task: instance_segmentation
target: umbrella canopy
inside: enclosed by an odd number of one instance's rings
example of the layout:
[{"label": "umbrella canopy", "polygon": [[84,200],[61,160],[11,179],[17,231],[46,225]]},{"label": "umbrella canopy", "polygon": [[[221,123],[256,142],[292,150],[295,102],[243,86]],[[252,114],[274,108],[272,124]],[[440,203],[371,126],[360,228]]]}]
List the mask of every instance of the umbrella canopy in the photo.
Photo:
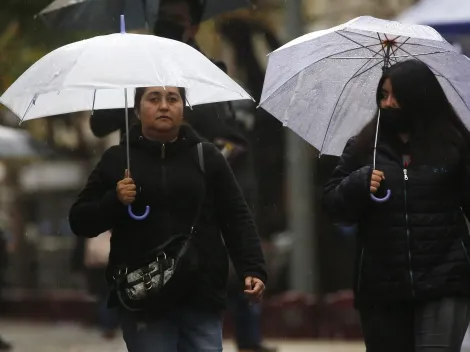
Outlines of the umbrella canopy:
[{"label": "umbrella canopy", "polygon": [[396,20],[402,22],[407,23],[428,25],[431,26],[444,35],[463,34],[470,34],[470,1],[466,0],[422,0],[402,13]]},{"label": "umbrella canopy", "polygon": [[36,118],[79,111],[88,111],[96,109],[119,108],[125,107],[124,88],[128,88],[127,95],[128,107],[133,106],[133,88],[152,86],[175,86],[187,88],[188,104],[193,105],[243,99],[252,99],[247,92],[201,53],[190,46],[180,42],[151,35],[128,34],[124,33],[100,36],[66,45],[46,55],[34,64],[14,82],[0,98],[0,102],[6,106],[24,121]]},{"label": "umbrella canopy", "polygon": [[[74,30],[89,30],[110,32],[116,32],[119,28],[119,21],[120,15],[125,15],[128,29],[134,30],[151,27],[157,18],[159,4],[159,0],[56,0],[39,13],[39,17],[43,19],[48,26],[55,28]],[[202,20],[206,20],[223,13],[235,10],[239,8],[250,6],[250,0],[193,0],[200,1],[204,9],[202,16]]]},{"label": "umbrella canopy", "polygon": [[266,110],[324,154],[335,155],[341,154],[348,139],[357,133],[372,117],[377,110],[375,92],[384,67],[406,59],[417,59],[427,64],[436,75],[450,101],[466,125],[470,128],[470,60],[461,54],[436,31],[430,27],[418,25],[410,25],[368,17],[360,17],[336,27],[308,34],[293,40],[270,54],[260,105]]}]

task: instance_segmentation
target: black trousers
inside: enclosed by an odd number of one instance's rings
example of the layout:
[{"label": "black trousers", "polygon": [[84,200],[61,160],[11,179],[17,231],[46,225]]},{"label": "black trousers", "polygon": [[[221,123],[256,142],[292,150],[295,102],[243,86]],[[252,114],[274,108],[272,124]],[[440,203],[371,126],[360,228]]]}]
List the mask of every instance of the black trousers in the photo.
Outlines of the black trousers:
[{"label": "black trousers", "polygon": [[367,352],[460,352],[463,339],[470,321],[470,298],[445,298],[440,300],[425,302],[383,306],[373,306],[359,309],[363,333]]}]

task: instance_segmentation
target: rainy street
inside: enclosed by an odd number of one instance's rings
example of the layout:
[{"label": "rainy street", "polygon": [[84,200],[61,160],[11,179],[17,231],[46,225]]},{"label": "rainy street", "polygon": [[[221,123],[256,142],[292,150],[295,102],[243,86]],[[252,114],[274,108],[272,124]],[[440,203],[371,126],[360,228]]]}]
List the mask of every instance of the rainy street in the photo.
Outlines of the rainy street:
[{"label": "rainy street", "polygon": [[470,0],[384,0],[376,7],[368,0],[296,0],[1,0],[0,16],[0,352],[122,352],[208,350],[235,352],[352,352],[368,350],[412,351],[420,346],[447,346],[453,351],[470,352],[469,310],[470,276]]},{"label": "rainy street", "polygon": [[[4,321],[0,321],[0,331],[3,336],[15,344],[15,352],[92,352],[96,351],[105,352],[126,352],[125,346],[120,337],[118,337],[110,342],[102,339],[97,331],[84,328],[77,325],[67,324],[37,324],[20,322]],[[317,352],[327,352],[346,351],[350,352],[363,351],[362,343],[351,343],[327,341],[323,342],[301,340],[297,341],[273,340],[268,340],[268,345],[279,347],[279,352],[303,352],[315,350]],[[229,352],[236,352],[233,343],[227,341],[224,345],[224,351]]]}]

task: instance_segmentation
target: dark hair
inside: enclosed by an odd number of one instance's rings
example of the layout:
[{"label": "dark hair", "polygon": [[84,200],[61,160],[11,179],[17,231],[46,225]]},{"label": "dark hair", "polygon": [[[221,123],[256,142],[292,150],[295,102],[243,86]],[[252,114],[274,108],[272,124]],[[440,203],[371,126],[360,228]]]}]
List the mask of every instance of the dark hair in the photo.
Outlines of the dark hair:
[{"label": "dark hair", "polygon": [[[456,146],[460,148],[465,147],[470,141],[470,133],[454,110],[437,78],[429,67],[421,61],[410,59],[396,64],[385,70],[378,84],[376,95],[377,106],[380,107],[383,85],[386,79],[390,79],[394,95],[403,113],[412,118],[411,146],[414,159],[421,163],[442,160],[446,157],[450,147]],[[357,151],[363,155],[367,154],[373,149],[378,113],[378,109],[374,117],[357,136]],[[384,131],[379,131],[379,138],[386,136]]]},{"label": "dark hair", "polygon": [[[188,4],[190,13],[191,21],[193,25],[198,25],[202,20],[202,18],[205,7],[206,0],[162,0],[160,4],[160,6],[167,4],[180,3],[184,3]],[[218,1],[222,1],[224,0],[220,0]]]},{"label": "dark hair", "polygon": [[[148,87],[139,87],[135,89],[134,108],[137,111],[139,111],[142,98],[145,92]],[[186,89],[182,87],[178,87],[178,90],[184,105],[186,102]]]}]

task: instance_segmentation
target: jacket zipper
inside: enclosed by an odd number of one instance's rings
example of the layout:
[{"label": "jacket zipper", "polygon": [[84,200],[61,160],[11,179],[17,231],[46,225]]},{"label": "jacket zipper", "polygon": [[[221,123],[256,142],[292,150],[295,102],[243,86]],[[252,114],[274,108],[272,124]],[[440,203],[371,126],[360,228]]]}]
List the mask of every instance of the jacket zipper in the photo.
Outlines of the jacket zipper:
[{"label": "jacket zipper", "polygon": [[405,164],[404,170],[403,168],[404,180],[404,196],[405,218],[405,222],[407,238],[408,249],[409,269],[410,280],[412,296],[414,297],[415,295],[412,267],[411,262],[412,264],[411,247],[410,234],[409,223],[409,219],[407,207],[407,182],[409,178],[408,177],[408,171]]},{"label": "jacket zipper", "polygon": [[359,264],[358,274],[357,283],[357,292],[360,292],[360,289],[362,277],[363,260],[364,258],[364,248],[362,248],[361,251],[360,259]]},{"label": "jacket zipper", "polygon": [[[167,189],[166,184],[167,183],[166,168],[165,163],[163,161],[162,165],[162,179],[163,189],[165,190]],[[161,157],[162,161],[166,160],[165,159],[166,157],[166,148],[165,144],[162,144],[161,151]]]}]

